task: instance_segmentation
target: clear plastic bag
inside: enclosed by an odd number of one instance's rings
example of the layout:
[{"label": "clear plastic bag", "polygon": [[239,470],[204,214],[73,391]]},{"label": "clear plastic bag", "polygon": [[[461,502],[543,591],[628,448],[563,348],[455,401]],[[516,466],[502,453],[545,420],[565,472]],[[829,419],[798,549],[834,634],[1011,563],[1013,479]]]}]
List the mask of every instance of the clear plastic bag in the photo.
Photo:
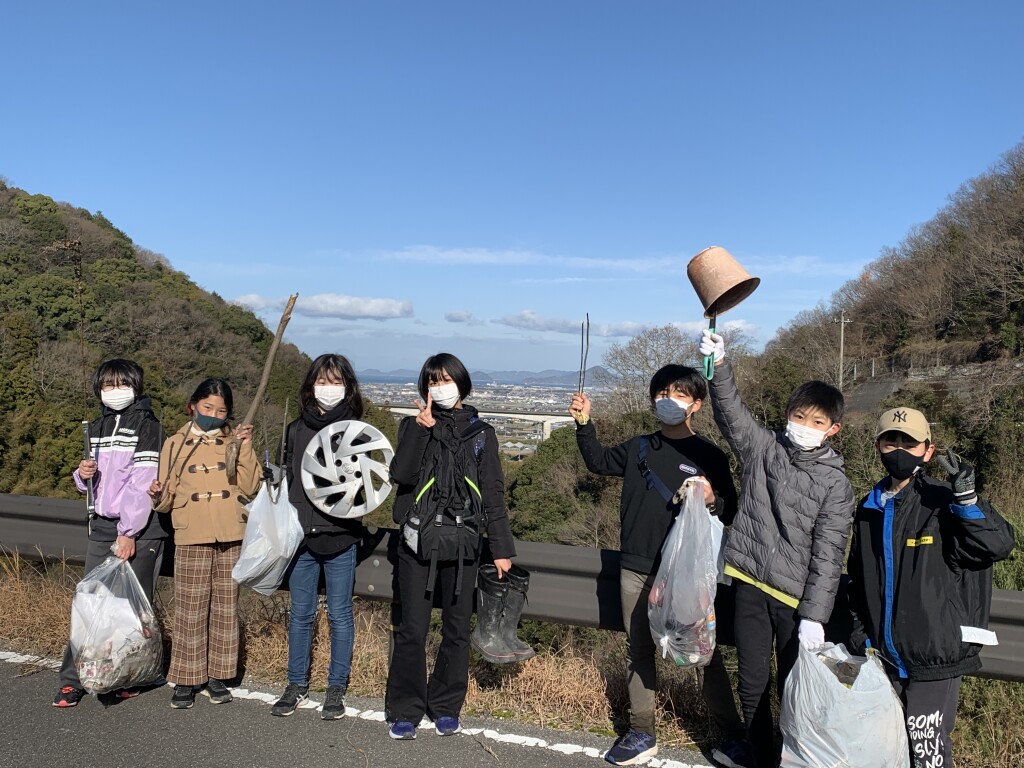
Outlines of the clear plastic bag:
[{"label": "clear plastic bag", "polygon": [[255,499],[245,507],[249,512],[239,558],[232,571],[232,577],[237,583],[265,595],[273,594],[280,586],[289,565],[304,537],[303,529],[298,521],[297,510],[289,501],[287,479],[283,479],[276,492],[265,482]]},{"label": "clear plastic bag", "polygon": [[681,509],[662,547],[661,563],[650,592],[648,612],[653,638],[665,657],[671,658],[678,666],[697,667],[707,665],[715,649],[716,629],[714,604],[720,570],[721,522],[709,514],[705,508],[703,482],[693,482],[686,486]]},{"label": "clear plastic bag", "polygon": [[910,759],[902,706],[879,660],[873,656],[864,657],[852,656],[843,645],[827,645],[812,652],[801,645],[797,661],[787,680],[781,704],[780,724],[783,736],[782,767],[790,768],[910,768]]},{"label": "clear plastic bag", "polygon": [[161,633],[152,608],[136,576],[128,563],[115,556],[110,556],[85,576],[78,584],[72,604],[70,646],[82,687],[95,694],[149,684],[162,675],[163,650]]}]

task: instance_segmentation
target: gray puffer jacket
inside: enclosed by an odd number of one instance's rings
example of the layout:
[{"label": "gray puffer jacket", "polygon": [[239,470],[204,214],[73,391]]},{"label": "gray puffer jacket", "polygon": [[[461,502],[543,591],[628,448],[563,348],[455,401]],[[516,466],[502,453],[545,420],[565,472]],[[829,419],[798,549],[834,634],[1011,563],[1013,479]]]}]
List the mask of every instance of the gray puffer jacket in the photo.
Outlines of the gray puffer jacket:
[{"label": "gray puffer jacket", "polygon": [[721,363],[709,385],[717,425],[742,464],[741,494],[737,513],[728,538],[725,557],[728,564],[756,580],[799,600],[799,616],[825,624],[832,612],[855,508],[853,490],[843,471],[843,457],[827,445],[806,452],[796,447],[783,435],[763,428],[742,404],[729,362]]}]

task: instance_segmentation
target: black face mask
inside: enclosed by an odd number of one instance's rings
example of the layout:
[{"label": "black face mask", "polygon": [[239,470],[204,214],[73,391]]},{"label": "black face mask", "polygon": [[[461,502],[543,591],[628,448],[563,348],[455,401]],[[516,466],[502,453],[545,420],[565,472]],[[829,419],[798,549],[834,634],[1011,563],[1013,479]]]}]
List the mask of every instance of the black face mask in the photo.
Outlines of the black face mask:
[{"label": "black face mask", "polygon": [[903,449],[897,449],[890,452],[880,454],[882,464],[892,478],[899,481],[905,480],[911,477],[917,469],[924,465],[924,458],[914,455]]}]

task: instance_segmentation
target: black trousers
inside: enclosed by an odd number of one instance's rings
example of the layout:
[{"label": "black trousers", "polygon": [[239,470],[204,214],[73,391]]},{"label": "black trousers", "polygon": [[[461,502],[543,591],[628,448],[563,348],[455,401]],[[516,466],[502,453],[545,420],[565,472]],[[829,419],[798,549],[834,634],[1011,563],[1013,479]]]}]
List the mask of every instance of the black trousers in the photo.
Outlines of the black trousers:
[{"label": "black trousers", "polygon": [[[398,546],[397,572],[396,577],[400,610],[395,612],[397,621],[393,631],[393,651],[388,676],[385,700],[386,719],[390,722],[403,721],[419,723],[424,714],[433,719],[443,716],[459,716],[467,693],[470,644],[470,627],[478,562],[464,560],[461,592],[457,597],[454,593],[459,564],[455,561],[438,561],[436,579],[431,592],[427,592],[430,563],[419,558],[401,542]],[[428,683],[426,668],[426,637],[430,625],[431,609],[439,596],[442,619],[442,640]]]},{"label": "black trousers", "polygon": [[912,768],[952,767],[953,763],[951,736],[955,723],[961,677],[936,681],[896,680],[892,683],[904,704]]},{"label": "black trousers", "polygon": [[[152,605],[154,591],[163,561],[165,541],[161,539],[144,541],[140,540],[136,541],[136,552],[129,563],[149,601]],[[85,564],[86,575],[112,554],[110,549],[115,539],[106,540],[89,538]],[[72,686],[76,688],[82,687],[69,643],[65,650],[59,674],[58,687]]]},{"label": "black trousers", "polygon": [[737,580],[735,588],[736,609],[735,616],[735,644],[737,649],[739,678],[737,688],[747,733],[761,766],[776,766],[778,759],[775,743],[775,728],[771,706],[770,678],[773,649],[776,655],[777,670],[776,687],[780,699],[786,680],[796,661],[799,648],[797,632],[799,617],[796,609],[785,604],[752,585]]}]

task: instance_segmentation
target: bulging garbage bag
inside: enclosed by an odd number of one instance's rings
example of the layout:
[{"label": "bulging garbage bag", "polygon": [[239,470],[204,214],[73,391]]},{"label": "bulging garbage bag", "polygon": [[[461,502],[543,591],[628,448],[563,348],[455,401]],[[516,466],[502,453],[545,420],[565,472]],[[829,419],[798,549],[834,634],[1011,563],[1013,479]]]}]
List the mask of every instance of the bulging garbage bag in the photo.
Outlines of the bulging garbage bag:
[{"label": "bulging garbage bag", "polygon": [[861,657],[850,655],[843,645],[827,645],[815,650],[809,650],[801,645],[797,661],[787,680],[781,704],[780,724],[783,736],[782,768],[910,768],[910,759],[902,706],[880,662],[875,656]]},{"label": "bulging garbage bag", "polygon": [[264,595],[273,594],[280,586],[289,565],[304,537],[303,529],[298,521],[297,510],[289,501],[287,479],[283,478],[276,491],[268,483],[264,483],[256,497],[246,508],[249,512],[239,558],[232,571],[232,577],[238,583]]},{"label": "bulging garbage bag", "polygon": [[72,604],[70,645],[82,687],[95,694],[145,685],[161,677],[163,658],[162,636],[151,605],[129,563],[115,556],[110,556],[85,576],[78,584]]},{"label": "bulging garbage bag", "polygon": [[681,509],[662,547],[661,563],[650,592],[648,611],[652,634],[664,657],[670,657],[678,666],[695,667],[706,665],[713,654],[716,638],[714,604],[720,572],[721,523],[705,509],[703,483],[695,482],[685,487]]}]

